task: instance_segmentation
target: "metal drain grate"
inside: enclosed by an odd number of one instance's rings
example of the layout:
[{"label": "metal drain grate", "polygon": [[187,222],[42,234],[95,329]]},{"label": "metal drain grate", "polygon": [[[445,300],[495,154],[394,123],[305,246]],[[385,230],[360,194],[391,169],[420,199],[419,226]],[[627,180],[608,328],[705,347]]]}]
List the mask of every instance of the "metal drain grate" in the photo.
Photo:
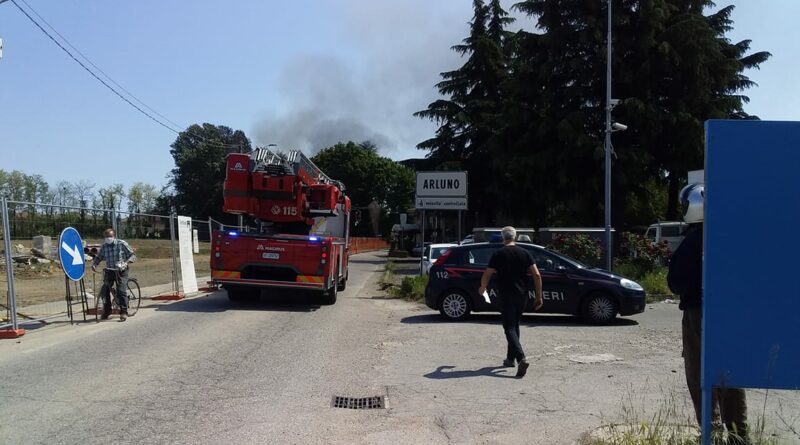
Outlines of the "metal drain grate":
[{"label": "metal drain grate", "polygon": [[360,398],[337,396],[333,396],[332,403],[332,408],[359,409],[385,409],[385,401],[384,396],[379,396]]}]

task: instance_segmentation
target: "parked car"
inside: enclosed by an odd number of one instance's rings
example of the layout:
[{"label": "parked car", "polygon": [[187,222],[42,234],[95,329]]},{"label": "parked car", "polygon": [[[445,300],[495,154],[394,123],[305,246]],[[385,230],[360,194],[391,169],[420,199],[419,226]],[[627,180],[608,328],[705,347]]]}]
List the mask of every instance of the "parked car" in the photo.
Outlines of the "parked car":
[{"label": "parked car", "polygon": [[444,253],[450,248],[458,245],[459,244],[447,243],[442,244],[436,244],[426,245],[422,258],[423,266],[423,273],[428,274],[431,267],[434,262]]},{"label": "parked car", "polygon": [[645,234],[646,238],[654,245],[662,241],[666,241],[671,252],[675,251],[684,238],[683,234],[688,227],[687,223],[681,222],[660,222],[649,226]]},{"label": "parked car", "polygon": [[[596,268],[590,267],[564,255],[537,245],[517,243],[531,255],[542,276],[544,306],[537,312],[579,315],[592,324],[605,324],[611,322],[618,314],[624,316],[640,313],[645,310],[645,292],[641,285],[624,277]],[[438,258],[430,270],[430,278],[424,295],[427,307],[438,310],[446,320],[462,320],[472,312],[499,312],[497,292],[493,279],[489,287],[490,304],[478,292],[481,277],[493,253],[501,248],[502,244],[486,243],[477,243],[450,248]],[[531,288],[526,312],[533,312],[534,292]]]}]

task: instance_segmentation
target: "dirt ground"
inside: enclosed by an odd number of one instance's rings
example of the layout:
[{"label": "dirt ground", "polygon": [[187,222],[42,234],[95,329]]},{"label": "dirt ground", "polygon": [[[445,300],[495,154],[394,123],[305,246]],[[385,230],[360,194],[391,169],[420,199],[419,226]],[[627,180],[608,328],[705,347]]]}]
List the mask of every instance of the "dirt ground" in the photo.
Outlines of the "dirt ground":
[{"label": "dirt ground", "polygon": [[[421,304],[401,301],[376,288],[371,299],[378,305],[389,306],[400,323],[391,326],[380,343],[386,350],[386,380],[382,382],[396,395],[410,402],[408,412],[395,411],[409,419],[435,418],[448,443],[600,444],[583,436],[608,425],[649,425],[647,432],[660,431],[665,434],[687,427],[693,433],[695,424],[685,379],[680,340],[681,313],[676,302],[648,304],[645,313],[620,318],[608,326],[589,326],[576,317],[546,314],[526,314],[521,324],[522,340],[531,363],[530,378],[517,382],[510,379],[515,371],[499,367],[506,350],[498,313],[476,313],[463,322],[446,322],[434,311]],[[755,444],[800,444],[800,393],[789,391],[747,390],[750,424],[761,440]],[[417,273],[416,262],[402,261],[395,264],[395,280]],[[611,440],[602,443],[675,443]]]},{"label": "dirt ground", "polygon": [[[16,266],[14,270],[17,307],[21,308],[37,304],[62,301],[65,297],[65,280],[60,265],[54,262],[50,264],[37,264],[30,266]],[[137,255],[137,261],[131,265],[130,275],[137,278],[142,288],[171,283],[173,264],[171,256],[171,244],[169,240],[129,240]],[[200,253],[194,255],[195,272],[198,277],[210,275],[209,259],[210,251],[210,243],[200,243]],[[88,263],[84,280],[87,292],[93,293],[93,289],[101,285],[102,275],[92,273]],[[7,280],[4,266],[0,268],[0,289],[5,290]],[[26,249],[30,247],[30,240],[14,240],[13,245],[22,244]],[[87,240],[87,244],[100,244],[102,240]]]}]

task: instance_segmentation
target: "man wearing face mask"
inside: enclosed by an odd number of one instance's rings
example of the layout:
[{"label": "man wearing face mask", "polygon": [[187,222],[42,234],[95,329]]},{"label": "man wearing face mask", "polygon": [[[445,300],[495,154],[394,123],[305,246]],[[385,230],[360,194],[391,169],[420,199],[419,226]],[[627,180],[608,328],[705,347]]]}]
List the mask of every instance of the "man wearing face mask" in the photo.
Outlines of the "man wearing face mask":
[{"label": "man wearing face mask", "polygon": [[97,255],[93,260],[92,268],[93,272],[102,260],[107,264],[104,270],[103,283],[100,294],[104,302],[104,312],[100,318],[104,320],[108,319],[111,311],[110,288],[112,284],[116,284],[116,297],[120,310],[120,322],[127,320],[127,299],[128,263],[135,261],[135,254],[127,242],[116,238],[114,230],[110,228],[104,231],[104,243]]}]

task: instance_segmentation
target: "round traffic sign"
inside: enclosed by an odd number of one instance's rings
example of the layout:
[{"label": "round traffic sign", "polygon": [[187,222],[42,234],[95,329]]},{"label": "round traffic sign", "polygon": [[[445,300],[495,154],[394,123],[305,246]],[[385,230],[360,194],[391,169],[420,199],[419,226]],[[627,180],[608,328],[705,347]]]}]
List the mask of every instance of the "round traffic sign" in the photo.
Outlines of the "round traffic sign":
[{"label": "round traffic sign", "polygon": [[77,230],[71,227],[67,227],[62,232],[59,238],[58,249],[58,255],[63,270],[67,277],[74,281],[79,281],[84,277],[85,269],[83,247],[81,238]]}]

